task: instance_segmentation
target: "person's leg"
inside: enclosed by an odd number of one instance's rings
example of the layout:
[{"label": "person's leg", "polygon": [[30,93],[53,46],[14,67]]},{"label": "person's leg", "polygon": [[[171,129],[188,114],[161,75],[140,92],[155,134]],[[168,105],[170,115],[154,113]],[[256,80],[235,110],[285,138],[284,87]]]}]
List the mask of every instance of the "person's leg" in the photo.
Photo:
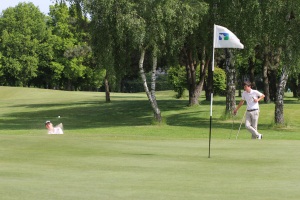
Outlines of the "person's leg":
[{"label": "person's leg", "polygon": [[252,134],[252,139],[256,139],[259,135],[259,133],[257,131],[258,114],[258,111],[254,111],[250,112],[247,111],[246,116],[245,126],[248,131]]},{"label": "person's leg", "polygon": [[251,112],[252,114],[251,113],[252,117],[252,121],[251,126],[257,131],[258,120],[259,116],[259,111],[258,110],[256,111]]},{"label": "person's leg", "polygon": [[253,118],[252,122],[252,126],[256,131],[257,137],[258,139],[262,139],[262,133],[261,135],[258,131],[257,125],[258,127],[259,112],[259,110],[255,111],[253,111],[252,116],[253,116],[252,120]]}]

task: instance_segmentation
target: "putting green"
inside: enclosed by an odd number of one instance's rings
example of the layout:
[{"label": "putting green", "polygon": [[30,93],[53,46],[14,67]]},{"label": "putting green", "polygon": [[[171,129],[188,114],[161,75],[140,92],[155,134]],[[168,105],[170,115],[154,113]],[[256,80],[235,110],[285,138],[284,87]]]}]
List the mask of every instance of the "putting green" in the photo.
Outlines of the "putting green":
[{"label": "putting green", "polygon": [[212,140],[211,158],[208,158],[208,141],[203,139],[197,140],[178,139],[168,140],[162,140],[150,138],[139,139],[109,138],[97,135],[43,135],[39,136],[29,135],[21,135],[17,136],[3,135],[0,144],[0,193],[3,199],[74,199],[220,199],[224,200],[228,199],[270,199],[274,200],[291,199],[298,199],[299,195],[300,174],[298,167],[300,163],[299,149],[300,141],[259,140]]},{"label": "putting green", "polygon": [[[10,200],[20,199],[25,200],[83,200],[107,199],[138,200],[194,199],[233,200],[280,200],[285,199],[294,200],[299,199],[300,172],[298,168],[300,164],[299,104],[298,100],[289,96],[285,104],[286,126],[281,127],[273,126],[274,104],[261,104],[259,130],[265,135],[263,140],[252,140],[243,125],[237,141],[235,138],[243,113],[231,119],[221,119],[225,104],[225,97],[216,97],[214,101],[214,111],[211,150],[211,158],[208,157],[209,110],[210,104],[203,99],[200,106],[186,107],[187,99],[173,99],[174,92],[157,92],[157,98],[165,122],[159,126],[151,124],[153,117],[149,103],[144,93],[132,94],[111,93],[112,103],[106,104],[104,93],[92,92],[72,92],[26,88],[0,87],[0,191],[1,199]],[[62,122],[65,128],[65,135],[47,135],[43,122],[50,119],[55,124]]]}]

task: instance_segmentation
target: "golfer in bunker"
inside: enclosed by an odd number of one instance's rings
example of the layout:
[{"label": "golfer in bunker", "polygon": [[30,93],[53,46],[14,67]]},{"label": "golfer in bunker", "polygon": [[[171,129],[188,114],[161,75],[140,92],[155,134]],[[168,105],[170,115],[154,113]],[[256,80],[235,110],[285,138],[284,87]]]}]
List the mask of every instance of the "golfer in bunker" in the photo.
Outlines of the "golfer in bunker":
[{"label": "golfer in bunker", "polygon": [[263,135],[258,132],[257,129],[258,122],[259,116],[259,104],[258,102],[263,99],[264,99],[265,95],[258,91],[251,88],[251,82],[249,81],[245,81],[243,85],[244,85],[244,91],[242,94],[242,98],[238,105],[233,114],[236,115],[236,114],[238,110],[244,103],[245,100],[247,104],[246,118],[245,123],[246,130],[247,129],[252,135],[252,139],[257,139],[261,140],[263,136]]},{"label": "golfer in bunker", "polygon": [[48,134],[63,134],[63,127],[62,123],[58,124],[57,126],[53,127],[53,125],[50,121],[46,121],[45,124],[45,126],[48,130]]}]

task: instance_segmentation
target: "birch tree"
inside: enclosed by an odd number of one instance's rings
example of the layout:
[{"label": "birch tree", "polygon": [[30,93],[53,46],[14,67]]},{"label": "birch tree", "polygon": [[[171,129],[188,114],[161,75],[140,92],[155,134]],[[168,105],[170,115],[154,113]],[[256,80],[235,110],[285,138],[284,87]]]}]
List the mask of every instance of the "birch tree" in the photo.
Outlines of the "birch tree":
[{"label": "birch tree", "polygon": [[[145,91],[153,111],[156,122],[162,122],[161,112],[156,99],[155,90],[156,71],[158,59],[165,55],[176,55],[188,34],[190,34],[195,23],[194,13],[192,12],[190,2],[183,2],[179,0],[159,0],[153,1],[143,0],[139,1],[111,0],[95,0],[90,2],[90,6],[92,22],[95,29],[102,33],[101,38],[97,42],[102,49],[96,47],[96,51],[102,59],[100,60],[110,64],[110,69],[114,69],[117,58],[114,53],[117,48],[124,48],[124,44],[130,44],[126,50],[127,55],[130,57],[133,51],[139,51],[139,57],[138,66]],[[151,72],[152,74],[150,84],[145,75],[145,60],[149,54],[152,61]]]},{"label": "birch tree", "polygon": [[298,71],[294,69],[300,67],[296,65],[299,64],[300,56],[299,58],[300,49],[299,45],[300,39],[298,35],[300,30],[299,26],[300,24],[300,1],[286,1],[282,6],[282,30],[285,31],[281,33],[282,35],[282,43],[279,48],[282,48],[282,53],[280,57],[280,66],[278,70],[279,72],[277,86],[276,98],[275,103],[275,123],[281,125],[285,125],[284,114],[284,95],[287,81],[289,75],[294,71]]}]

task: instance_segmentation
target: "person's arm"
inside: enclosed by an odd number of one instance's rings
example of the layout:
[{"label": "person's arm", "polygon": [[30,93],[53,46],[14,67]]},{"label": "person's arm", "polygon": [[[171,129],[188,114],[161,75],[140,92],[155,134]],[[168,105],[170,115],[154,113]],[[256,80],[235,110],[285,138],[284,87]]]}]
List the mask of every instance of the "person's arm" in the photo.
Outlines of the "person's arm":
[{"label": "person's arm", "polygon": [[236,108],[234,109],[233,113],[235,116],[237,112],[240,107],[244,104],[244,100],[241,100]]},{"label": "person's arm", "polygon": [[264,99],[265,95],[263,94],[261,94],[259,98],[255,99],[254,98],[254,102],[258,102],[263,99]]}]

